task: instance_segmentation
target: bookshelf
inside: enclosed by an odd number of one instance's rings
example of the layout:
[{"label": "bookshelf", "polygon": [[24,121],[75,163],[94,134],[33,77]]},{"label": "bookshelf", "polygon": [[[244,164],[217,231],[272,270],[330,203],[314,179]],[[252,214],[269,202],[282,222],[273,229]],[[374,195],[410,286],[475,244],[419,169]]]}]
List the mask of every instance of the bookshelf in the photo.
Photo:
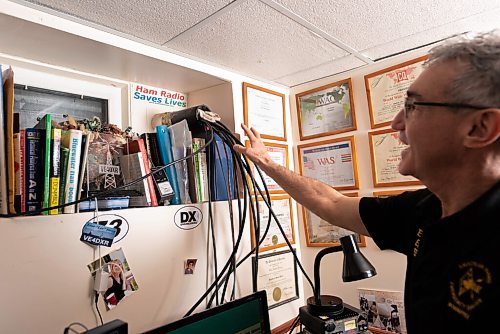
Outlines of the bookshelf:
[{"label": "bookshelf", "polygon": [[[187,94],[188,106],[206,104],[221,116],[224,123],[231,129],[239,133],[239,124],[243,122],[242,82],[250,82],[288,95],[288,89],[257,81],[215,66],[204,64],[175,53],[145,44],[113,31],[103,31],[85,23],[72,21],[10,1],[0,0],[0,64],[13,65],[16,83],[98,97],[109,100],[109,122],[124,128],[131,124],[129,84],[134,82]],[[92,217],[93,212],[50,216],[22,217],[0,220],[0,255],[5,271],[0,277],[1,285],[8,288],[1,304],[12,316],[0,325],[0,332],[58,332],[75,320],[91,327],[97,325],[90,292],[92,282],[87,265],[99,256],[98,250],[79,241],[83,224]],[[183,315],[204,292],[213,275],[212,250],[208,245],[208,204],[193,204],[204,214],[204,219],[198,228],[186,231],[178,228],[174,222],[176,214],[183,206],[128,209],[104,212],[119,215],[128,221],[129,233],[123,240],[109,248],[101,247],[101,256],[121,247],[138,282],[139,290],[117,308],[106,312],[103,302],[99,300],[99,306],[105,322],[118,318],[129,322],[130,333],[141,332],[177,319]],[[224,202],[216,202],[213,206],[216,218],[217,254],[220,268],[231,251],[228,204]],[[302,303],[300,299],[271,311],[271,326],[276,326],[295,316]],[[251,292],[251,266],[248,260],[238,271],[237,294],[244,295]],[[190,277],[184,276],[183,261],[189,258],[198,258],[197,274]],[[245,229],[239,259],[250,250],[249,220]],[[302,296],[302,282],[299,278],[300,295]],[[298,241],[295,246],[301,254]]]}]

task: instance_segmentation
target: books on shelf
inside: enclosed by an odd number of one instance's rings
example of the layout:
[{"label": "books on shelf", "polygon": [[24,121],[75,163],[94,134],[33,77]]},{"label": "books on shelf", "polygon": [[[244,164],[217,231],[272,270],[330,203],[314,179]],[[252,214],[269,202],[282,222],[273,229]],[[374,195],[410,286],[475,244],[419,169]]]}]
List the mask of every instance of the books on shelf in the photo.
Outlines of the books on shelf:
[{"label": "books on shelf", "polygon": [[[44,143],[42,144],[43,164],[43,203],[42,208],[49,208],[50,194],[50,190],[51,186],[50,181],[51,150],[52,123],[52,119],[51,114],[45,114],[41,120],[35,126],[36,129],[41,129],[43,132],[43,139]],[[47,215],[49,212],[44,210],[43,214]]]},{"label": "books on shelf", "polygon": [[[131,154],[121,156],[120,164],[125,184],[135,181],[146,175],[145,168],[143,161],[142,153],[129,153]],[[136,193],[130,197],[129,207],[138,207],[151,206],[151,199],[149,186],[147,178],[126,187],[127,190],[132,190]]]},{"label": "books on shelf", "polygon": [[[52,128],[51,133],[51,143],[50,147],[51,151],[51,158],[49,162],[49,178],[50,182],[49,199],[49,207],[59,206],[59,196],[61,173],[61,146],[62,130],[57,128]],[[49,214],[53,215],[59,213],[59,209],[50,209]]]},{"label": "books on shelf", "polygon": [[[60,151],[60,170],[61,172],[59,190],[59,205],[61,205],[65,203],[65,187],[67,175],[66,171],[67,171],[68,160],[69,156],[69,149],[61,146]],[[59,213],[63,213],[64,209],[59,207],[58,212]]]},{"label": "books on shelf", "polygon": [[16,213],[14,200],[15,190],[15,175],[14,152],[14,74],[12,68],[10,67],[3,72],[3,94],[4,116],[4,133],[6,157],[7,183],[7,191],[8,209],[9,213]]},{"label": "books on shelf", "polygon": [[207,165],[205,143],[205,138],[193,138],[193,153],[197,152],[198,150],[202,150],[194,155],[194,168],[195,180],[197,196],[197,202],[201,203],[208,200],[209,193],[208,190],[208,182]]},{"label": "books on shelf", "polygon": [[32,128],[27,128],[26,131],[26,189],[26,212],[32,212],[40,210],[42,208],[43,200],[43,179],[42,166],[43,162],[42,157],[42,150],[43,130]]},{"label": "books on shelf", "polygon": [[[83,132],[82,135],[81,156],[80,163],[80,167],[78,181],[78,185],[77,200],[80,200],[83,190],[83,184],[85,176],[85,174],[87,170],[87,164],[88,152],[90,141],[92,134],[91,132]],[[77,206],[77,212],[79,212],[79,206]]]},{"label": "books on shelf", "polygon": [[213,200],[217,201],[230,199],[234,198],[234,178],[232,154],[231,148],[226,145],[218,135],[214,133],[214,139],[210,146],[211,162],[213,164],[211,180],[210,191]]},{"label": "books on shelf", "polygon": [[[168,130],[167,126],[163,125],[156,126],[158,145],[162,165],[164,166],[174,161],[172,153],[172,147]],[[177,176],[175,166],[171,165],[171,166],[166,167],[166,173],[172,187],[174,191],[174,194],[170,202],[172,204],[181,204],[181,201]]]},{"label": "books on shelf", "polygon": [[7,173],[6,153],[4,148],[6,147],[5,138],[5,122],[3,96],[3,77],[2,68],[0,64],[0,149],[0,212],[2,214],[8,214],[8,200],[7,195],[8,191],[7,186],[7,178],[6,171]]},{"label": "books on shelf", "polygon": [[[144,173],[141,177],[151,172],[150,164],[144,141],[141,137],[139,139],[127,142],[123,147],[124,155],[138,153],[142,161],[141,164],[144,168]],[[158,206],[158,202],[156,197],[155,186],[152,176],[148,176],[144,181],[146,181],[148,187],[150,199],[150,206]]]},{"label": "books on shelf", "polygon": [[[62,146],[69,149],[68,162],[66,168],[66,178],[64,187],[65,191],[64,198],[64,204],[70,203],[75,201],[77,197],[77,193],[79,169],[81,151],[82,135],[82,131],[73,129],[69,129],[64,132],[62,136]],[[64,213],[75,213],[76,211],[75,205],[66,205],[63,210]]]}]

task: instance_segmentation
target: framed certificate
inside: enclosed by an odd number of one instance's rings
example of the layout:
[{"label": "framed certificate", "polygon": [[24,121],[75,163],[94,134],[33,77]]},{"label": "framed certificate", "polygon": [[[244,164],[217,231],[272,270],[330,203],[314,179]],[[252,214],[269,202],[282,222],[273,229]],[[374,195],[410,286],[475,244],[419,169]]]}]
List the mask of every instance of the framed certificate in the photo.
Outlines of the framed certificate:
[{"label": "framed certificate", "polygon": [[399,164],[401,160],[401,152],[408,147],[399,140],[399,132],[391,129],[386,129],[369,133],[369,138],[372,167],[372,172],[374,187],[386,187],[406,185],[419,185],[422,183],[412,176],[404,176],[399,173]]},{"label": "framed certificate", "polygon": [[351,79],[346,79],[300,93],[296,95],[296,100],[299,128],[300,140],[304,140],[314,138],[351,131],[356,129],[356,121],[354,108],[352,86]]},{"label": "framed certificate", "polygon": [[302,206],[302,211],[305,231],[306,239],[306,243],[308,247],[326,247],[340,245],[339,239],[344,236],[351,234],[354,234],[358,244],[361,248],[366,246],[366,241],[364,236],[331,224],[313,213],[309,210]]},{"label": "framed certificate", "polygon": [[357,166],[355,147],[354,136],[340,138],[327,140],[310,144],[298,145],[298,153],[300,164],[300,173],[305,176],[322,181],[338,190],[346,190],[359,189]]},{"label": "framed certificate", "polygon": [[[269,142],[263,142],[271,159],[279,165],[286,167],[288,169],[289,165],[288,154],[288,146],[284,144],[273,143]],[[281,186],[261,170],[262,175],[265,183],[268,189],[269,193],[273,194],[282,193],[286,193]],[[253,163],[251,163],[252,174],[254,177],[255,181],[261,190],[264,192],[263,182]],[[250,143],[246,140],[245,145],[250,148]],[[251,187],[251,192],[253,195],[253,187]]]},{"label": "framed certificate", "polygon": [[243,84],[244,124],[249,127],[253,127],[258,130],[262,138],[286,141],[285,95],[280,93],[244,82]]},{"label": "framed certificate", "polygon": [[286,249],[286,251],[278,252],[264,255],[260,255],[257,262],[253,257],[253,269],[255,274],[255,265],[258,261],[257,284],[257,290],[266,290],[267,296],[268,308],[271,309],[295,300],[299,298],[296,261],[291,251]]},{"label": "framed certificate", "polygon": [[376,128],[385,126],[390,124],[392,120],[395,116],[403,107],[407,89],[413,83],[423,70],[423,64],[429,56],[424,56],[369,74],[365,76],[365,86],[367,94],[370,116],[371,128]]},{"label": "framed certificate", "polygon": [[[292,201],[290,196],[273,196],[271,199],[271,206],[287,238],[291,244],[295,244],[295,237],[293,224]],[[259,251],[265,251],[286,246],[287,244],[273,216],[272,215],[269,229],[262,243],[260,244]],[[260,238],[262,239],[267,227],[270,214],[269,209],[263,199],[259,196],[257,203],[260,220]],[[255,223],[251,217],[252,222],[251,227],[252,248],[256,246],[255,233]]]}]

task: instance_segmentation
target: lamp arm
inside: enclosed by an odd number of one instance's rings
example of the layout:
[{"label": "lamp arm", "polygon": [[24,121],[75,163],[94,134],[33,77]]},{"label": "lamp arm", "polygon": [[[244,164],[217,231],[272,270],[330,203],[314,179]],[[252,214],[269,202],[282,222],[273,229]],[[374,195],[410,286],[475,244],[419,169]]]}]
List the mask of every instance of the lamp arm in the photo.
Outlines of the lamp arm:
[{"label": "lamp arm", "polygon": [[326,248],[319,251],[315,258],[314,265],[314,284],[315,288],[314,295],[316,305],[321,305],[320,295],[320,264],[321,260],[325,255],[336,252],[339,252],[343,250],[342,246],[338,245],[340,246],[335,246]]}]

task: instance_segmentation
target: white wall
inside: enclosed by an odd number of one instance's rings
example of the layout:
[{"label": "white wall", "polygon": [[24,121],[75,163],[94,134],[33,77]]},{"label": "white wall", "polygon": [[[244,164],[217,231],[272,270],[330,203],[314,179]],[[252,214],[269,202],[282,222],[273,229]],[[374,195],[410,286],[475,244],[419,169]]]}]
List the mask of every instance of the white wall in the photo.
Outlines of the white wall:
[{"label": "white wall", "polygon": [[[310,143],[317,141],[354,135],[356,147],[360,188],[358,192],[360,196],[373,196],[373,191],[381,191],[403,189],[415,189],[419,187],[393,187],[373,188],[368,132],[381,129],[370,129],[370,123],[369,112],[364,80],[364,76],[396,64],[425,55],[426,49],[414,52],[392,58],[373,65],[369,65],[359,69],[294,87],[290,90],[290,98],[293,129],[293,134],[295,141],[294,150],[296,171],[300,167],[296,148],[298,144]],[[303,141],[299,139],[296,102],[295,95],[302,92],[334,82],[345,79],[352,77],[354,105],[357,121],[357,130],[332,136]],[[378,275],[370,279],[347,283],[342,282],[342,264],[343,258],[341,253],[331,254],[323,258],[321,269],[321,293],[340,296],[346,302],[354,306],[359,306],[357,288],[368,288],[384,290],[403,291],[406,266],[406,258],[402,255],[392,251],[381,251],[375,244],[371,238],[367,238],[367,246],[361,249],[362,253],[370,260],[377,270]],[[302,260],[312,277],[314,259],[317,253],[322,248],[307,247],[305,240],[305,230],[302,215],[299,214],[302,256]],[[312,291],[308,284],[304,283],[305,297],[312,296]],[[300,205],[297,211],[301,212]]]}]

